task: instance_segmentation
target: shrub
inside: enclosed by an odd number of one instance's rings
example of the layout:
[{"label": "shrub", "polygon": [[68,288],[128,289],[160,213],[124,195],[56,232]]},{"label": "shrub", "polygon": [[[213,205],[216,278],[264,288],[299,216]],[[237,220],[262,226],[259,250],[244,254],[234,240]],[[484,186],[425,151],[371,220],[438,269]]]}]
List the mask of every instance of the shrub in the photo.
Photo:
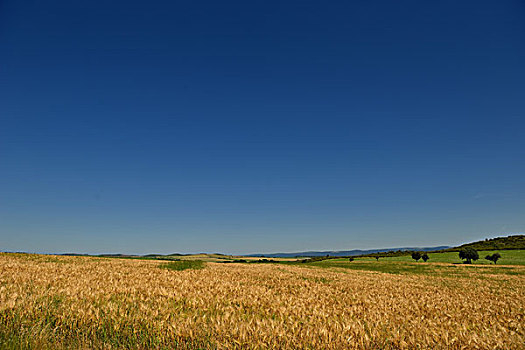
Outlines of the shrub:
[{"label": "shrub", "polygon": [[260,259],[256,261],[253,262],[260,263],[277,263],[278,261],[272,259],[268,259],[264,258],[266,259]]},{"label": "shrub", "polygon": [[459,252],[459,258],[463,260],[467,260],[464,263],[471,264],[473,259],[475,261],[479,259],[479,255],[477,251],[475,249],[468,247],[464,248],[462,248]]},{"label": "shrub", "polygon": [[351,257],[349,259],[350,262],[354,261],[354,259],[355,258]]},{"label": "shrub", "polygon": [[421,257],[424,261],[425,263],[428,259],[429,261],[429,257],[427,253],[424,253]]},{"label": "shrub", "polygon": [[416,252],[412,252],[411,257],[412,255],[412,259],[416,260],[416,262],[420,259],[421,259],[422,256],[420,252],[414,251]]},{"label": "shrub", "polygon": [[487,260],[494,262],[495,265],[497,262],[501,257],[502,256],[498,253],[495,253],[491,255],[488,255],[484,258]]}]

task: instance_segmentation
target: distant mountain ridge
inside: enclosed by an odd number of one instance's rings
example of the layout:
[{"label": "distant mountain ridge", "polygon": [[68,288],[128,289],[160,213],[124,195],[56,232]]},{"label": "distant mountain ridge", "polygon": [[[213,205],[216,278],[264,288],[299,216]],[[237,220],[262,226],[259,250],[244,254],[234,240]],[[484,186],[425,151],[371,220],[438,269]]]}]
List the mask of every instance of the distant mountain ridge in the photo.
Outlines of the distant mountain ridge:
[{"label": "distant mountain ridge", "polygon": [[331,256],[355,256],[378,253],[380,252],[403,251],[429,251],[449,249],[451,246],[436,246],[434,247],[407,247],[395,248],[375,249],[363,250],[355,249],[357,250],[334,251],[309,251],[303,252],[281,253],[274,253],[256,254],[242,255],[248,257],[282,258],[304,257]]},{"label": "distant mountain ridge", "polygon": [[[458,251],[463,248],[468,247],[481,251],[484,250],[490,251],[499,250],[525,250],[525,235],[521,234],[519,235],[512,235],[505,237],[488,238],[483,240],[467,243],[457,246],[414,247],[407,247],[363,250],[357,249],[353,250],[335,251],[312,251],[284,253],[264,253],[237,255],[239,257],[285,258],[306,257],[322,257],[328,255],[332,257],[353,256],[363,256],[375,254],[383,256],[394,256],[410,254],[410,251],[441,252],[445,252]],[[94,255],[78,253],[63,253],[57,255],[76,256],[91,256],[123,258],[153,258],[151,259],[166,258],[173,259],[178,257],[196,254],[188,254],[176,253],[164,255],[165,254],[149,254],[145,255],[125,254],[98,254]],[[229,255],[218,253],[212,254],[220,259],[226,259]],[[391,253],[381,255],[377,253]],[[211,255],[208,253],[200,253],[206,255]],[[21,254],[26,252],[17,252]]]},{"label": "distant mountain ridge", "polygon": [[424,251],[428,252],[433,251],[458,251],[463,248],[468,247],[478,250],[508,250],[525,249],[525,235],[510,235],[510,236],[487,239],[464,244],[455,247],[449,246],[421,247],[411,247],[391,248],[381,249],[359,250],[331,251],[311,251],[303,252],[281,253],[257,254],[243,255],[247,257],[283,258],[304,257],[316,257],[329,255],[333,257],[348,256],[356,256],[390,252],[401,251]]}]

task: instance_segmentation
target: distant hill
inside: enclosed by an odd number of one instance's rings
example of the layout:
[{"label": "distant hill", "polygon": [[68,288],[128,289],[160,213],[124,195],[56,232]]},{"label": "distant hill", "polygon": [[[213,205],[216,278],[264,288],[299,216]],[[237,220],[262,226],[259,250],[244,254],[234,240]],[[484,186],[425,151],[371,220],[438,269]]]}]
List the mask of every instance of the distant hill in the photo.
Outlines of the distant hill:
[{"label": "distant hill", "polygon": [[483,240],[465,244],[457,247],[445,249],[448,251],[457,251],[462,248],[469,247],[478,250],[508,250],[525,249],[525,235],[511,235],[511,236],[488,239]]},{"label": "distant hill", "polygon": [[[500,250],[525,249],[525,235],[512,235],[507,237],[501,237],[483,240],[465,244],[455,247],[446,246],[426,247],[411,247],[391,248],[381,249],[359,250],[331,251],[310,251],[304,252],[282,253],[253,254],[243,256],[250,257],[279,258],[310,257],[317,257],[328,256],[332,257],[355,256],[365,256],[378,253],[398,252],[396,256],[410,254],[410,251],[442,252],[447,251],[458,251],[462,248],[467,247],[471,247],[477,250]],[[390,256],[393,254],[386,254],[386,255]]]},{"label": "distant hill", "polygon": [[[328,251],[314,251],[283,253],[272,253],[258,254],[240,255],[246,257],[277,258],[316,257],[323,257],[327,256],[334,257],[359,256],[393,256],[408,255],[413,251],[439,252],[454,251],[458,251],[462,248],[467,247],[471,247],[477,250],[512,250],[525,249],[525,235],[511,235],[511,236],[488,239],[465,244],[455,247],[446,246],[424,247],[407,247],[378,249],[360,250]],[[175,253],[170,255],[150,254],[141,256],[137,255],[115,254],[101,254],[95,256],[104,257],[137,258],[143,258],[165,260],[172,260],[180,257],[189,255],[194,256],[203,255],[207,258],[218,259],[229,259],[230,257],[219,253],[211,254],[202,253],[200,254],[183,254]],[[82,256],[90,256],[87,254],[83,254],[69,253],[61,255]]]},{"label": "distant hill", "polygon": [[282,258],[305,257],[313,257],[324,256],[328,255],[334,257],[351,256],[355,256],[371,254],[382,252],[403,251],[428,251],[443,250],[449,248],[449,246],[439,246],[435,247],[413,247],[391,248],[380,249],[362,250],[333,251],[309,251],[305,252],[283,253],[257,254],[243,255],[249,257]]}]

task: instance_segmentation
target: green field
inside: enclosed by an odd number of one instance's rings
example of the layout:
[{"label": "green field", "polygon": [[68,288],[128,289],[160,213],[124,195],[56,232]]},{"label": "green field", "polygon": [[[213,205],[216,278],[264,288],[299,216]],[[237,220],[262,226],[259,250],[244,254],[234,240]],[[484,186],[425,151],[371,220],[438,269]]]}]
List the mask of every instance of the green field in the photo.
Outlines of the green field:
[{"label": "green field", "polygon": [[368,257],[356,258],[351,263],[348,258],[329,259],[305,264],[312,267],[333,268],[339,268],[381,272],[399,274],[419,274],[442,275],[442,276],[451,275],[463,276],[468,277],[470,272],[475,272],[479,274],[486,274],[497,275],[501,274],[512,275],[525,275],[525,250],[507,250],[503,251],[498,251],[502,256],[497,265],[483,258],[497,251],[479,251],[480,259],[472,264],[463,264],[458,255],[458,252],[435,253],[428,253],[430,258],[426,263],[421,260],[415,262],[410,255],[397,257],[382,257],[377,262],[375,258]]},{"label": "green field", "polygon": [[[496,265],[525,265],[525,250],[495,250],[493,251],[478,251],[480,259],[472,263],[474,264],[493,265],[493,263],[484,259],[486,255],[489,255],[498,252],[501,256]],[[462,261],[459,257],[458,252],[447,252],[443,253],[428,253],[429,259],[427,263],[433,262],[448,263],[462,263]],[[380,258],[379,261],[389,261],[410,262],[414,262],[410,255],[405,256]],[[356,261],[372,260],[375,261],[375,258],[356,258]],[[336,260],[349,260],[347,259],[333,259]]]}]

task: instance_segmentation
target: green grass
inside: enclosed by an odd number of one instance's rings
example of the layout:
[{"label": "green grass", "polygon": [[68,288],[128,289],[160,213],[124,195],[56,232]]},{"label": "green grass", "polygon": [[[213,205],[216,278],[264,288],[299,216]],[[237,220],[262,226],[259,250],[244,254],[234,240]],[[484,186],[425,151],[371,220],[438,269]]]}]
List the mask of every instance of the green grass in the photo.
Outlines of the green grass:
[{"label": "green grass", "polygon": [[357,260],[353,262],[345,261],[326,260],[302,265],[323,268],[341,268],[355,270],[373,271],[382,273],[401,274],[419,274],[441,276],[446,276],[469,277],[472,273],[488,275],[525,275],[525,269],[518,266],[514,267],[500,266],[476,266],[460,264],[441,265],[441,264],[389,261],[385,258],[383,261]]},{"label": "green grass", "polygon": [[[346,258],[322,260],[324,261],[300,264],[306,266],[313,266],[323,268],[340,268],[398,274],[419,274],[449,276],[467,277],[472,273],[488,275],[497,275],[501,274],[510,275],[525,275],[525,250],[507,250],[503,251],[498,251],[502,256],[497,265],[484,259],[485,256],[493,253],[497,251],[479,251],[480,259],[471,265],[463,264],[459,257],[457,252],[433,253],[429,253],[430,260],[426,263],[421,260],[417,263],[409,256],[389,257],[380,258],[377,262],[375,258],[356,258],[352,263]],[[500,265],[516,265],[513,267]]]},{"label": "green grass", "polygon": [[[495,251],[478,251],[480,259],[472,263],[478,265],[493,265],[493,263],[484,259],[486,255],[490,255],[496,252],[498,252],[501,256],[496,265],[525,265],[525,250],[501,250]],[[444,263],[462,263],[458,252],[446,252],[442,253],[428,253],[429,259],[427,263],[437,262]],[[415,262],[409,254],[405,256],[380,258],[379,262],[383,261],[400,262]],[[375,261],[375,258],[356,258],[356,261]],[[334,261],[348,261],[348,259],[334,259]],[[421,264],[422,260],[420,260]]]},{"label": "green grass", "polygon": [[204,262],[199,260],[181,260],[179,261],[174,261],[166,263],[159,265],[160,268],[162,268],[170,270],[180,271],[188,269],[202,269],[204,266]]}]

